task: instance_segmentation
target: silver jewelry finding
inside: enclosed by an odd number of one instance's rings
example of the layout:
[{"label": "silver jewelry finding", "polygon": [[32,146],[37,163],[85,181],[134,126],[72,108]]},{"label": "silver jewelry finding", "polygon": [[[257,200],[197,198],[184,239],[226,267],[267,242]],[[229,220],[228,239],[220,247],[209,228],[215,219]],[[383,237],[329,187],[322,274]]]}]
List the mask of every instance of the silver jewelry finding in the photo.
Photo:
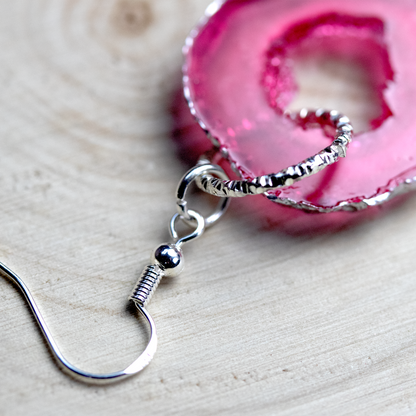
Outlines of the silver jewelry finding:
[{"label": "silver jewelry finding", "polygon": [[124,369],[116,372],[104,374],[96,374],[84,371],[71,364],[63,355],[53,337],[35,301],[28,288],[19,276],[0,262],[0,271],[17,285],[25,297],[51,351],[58,365],[62,371],[80,381],[92,384],[105,384],[124,379],[139,372],[149,364],[155,354],[157,346],[157,338],[155,325],[153,320],[145,308],[138,306],[140,313],[144,316],[150,327],[150,335],[148,343],[145,349],[141,354],[134,362]]},{"label": "silver jewelry finding", "polygon": [[[135,361],[124,369],[113,373],[97,374],[84,371],[71,364],[62,354],[49,329],[35,301],[28,288],[19,276],[0,262],[0,272],[16,284],[25,297],[32,311],[50,349],[60,368],[67,374],[80,381],[91,384],[105,384],[125,379],[141,371],[150,363],[157,349],[157,337],[155,323],[146,308],[162,277],[175,277],[183,270],[184,262],[182,251],[182,245],[200,237],[208,226],[212,226],[225,213],[230,201],[226,198],[222,198],[213,214],[206,218],[197,212],[187,208],[187,202],[185,198],[186,192],[191,183],[201,174],[214,174],[224,180],[228,178],[224,171],[218,166],[210,164],[196,166],[184,175],[177,188],[177,208],[178,212],[173,215],[169,225],[169,231],[173,239],[173,243],[166,243],[159,246],[152,255],[150,262],[144,269],[129,298],[134,302],[139,312],[143,315],[150,327],[149,341],[145,349]],[[190,233],[180,237],[176,227],[177,221],[182,221],[194,229]]]},{"label": "silver jewelry finding", "polygon": [[296,182],[319,172],[328,166],[336,162],[341,158],[345,157],[348,145],[351,141],[353,132],[353,128],[348,118],[337,111],[328,111],[321,109],[314,111],[306,109],[302,109],[299,113],[285,113],[288,117],[295,121],[300,121],[306,125],[324,125],[335,128],[335,137],[332,144],[313,156],[295,165],[289,167],[279,172],[265,175],[259,176],[251,180],[225,180],[207,173],[197,177],[197,184],[199,188],[210,194],[221,197],[239,197],[262,194],[269,191],[283,187],[289,186]]},{"label": "silver jewelry finding", "polygon": [[[219,166],[211,164],[208,160],[203,160],[195,167],[187,172],[183,177],[178,186],[176,191],[177,201],[177,208],[178,214],[181,218],[181,219],[190,224],[193,224],[195,219],[189,213],[187,203],[185,199],[186,192],[193,181],[198,181],[201,176],[208,174],[211,176],[214,175],[222,180],[228,180],[228,177],[223,170]],[[208,227],[212,226],[215,222],[219,220],[223,214],[227,209],[230,202],[229,198],[221,198],[219,201],[214,213],[205,219],[205,226]]]},{"label": "silver jewelry finding", "polygon": [[[126,368],[116,372],[103,374],[89,373],[74,366],[63,356],[43,318],[29,290],[20,277],[0,262],[0,271],[17,285],[24,295],[59,366],[66,373],[83,382],[95,384],[103,384],[123,379],[138,373],[148,365],[156,352],[157,344],[157,336],[154,322],[146,308],[149,302],[163,277],[177,277],[184,268],[184,260],[182,250],[182,245],[202,236],[206,228],[217,222],[225,212],[230,202],[228,196],[241,196],[265,192],[280,186],[286,186],[296,181],[315,173],[345,156],[346,148],[351,140],[352,128],[348,119],[337,112],[329,112],[321,110],[314,112],[303,110],[300,113],[290,117],[300,119],[304,123],[329,124],[336,128],[335,140],[331,145],[316,155],[297,165],[275,174],[262,176],[250,181],[230,181],[224,171],[218,166],[203,158],[199,162],[197,166],[188,171],[182,178],[176,190],[176,203],[177,211],[170,220],[169,229],[173,242],[160,245],[151,256],[150,262],[144,269],[129,297],[146,320],[150,328],[149,340],[145,349],[135,361]],[[187,190],[194,181],[207,192],[222,197],[213,213],[206,218],[196,211],[189,209],[186,197]],[[192,229],[190,233],[180,236],[177,230],[177,221],[182,221]]]}]

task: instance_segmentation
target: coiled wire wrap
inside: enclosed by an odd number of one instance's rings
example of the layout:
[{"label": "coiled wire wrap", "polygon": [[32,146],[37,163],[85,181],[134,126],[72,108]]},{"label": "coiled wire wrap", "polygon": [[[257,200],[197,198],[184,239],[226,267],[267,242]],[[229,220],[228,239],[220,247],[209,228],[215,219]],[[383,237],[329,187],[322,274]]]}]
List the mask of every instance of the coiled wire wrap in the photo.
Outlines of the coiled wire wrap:
[{"label": "coiled wire wrap", "polygon": [[[146,307],[163,276],[172,276],[178,274],[183,268],[182,256],[180,246],[201,236],[206,227],[206,219],[196,212],[186,209],[185,191],[201,170],[201,166],[197,166],[189,171],[182,179],[178,187],[177,196],[177,208],[179,212],[175,214],[170,222],[170,232],[175,242],[169,245],[168,253],[164,260],[172,260],[172,263],[157,263],[161,259],[154,255],[155,262],[145,267],[129,299],[133,300],[137,308],[150,326],[150,334],[148,343],[142,354],[127,367],[117,372],[100,374],[84,371],[71,364],[63,355],[52,335],[35,301],[28,288],[20,277],[5,265],[0,262],[0,273],[11,280],[20,289],[29,305],[47,343],[60,368],[66,373],[80,381],[91,384],[105,384],[124,379],[138,373],[150,363],[157,349],[157,339],[156,328],[153,320],[147,311]],[[178,235],[175,224],[178,219],[185,221],[185,213],[189,219],[188,223],[195,229],[190,233],[182,237]],[[228,205],[228,201],[221,201],[216,210],[208,219],[210,225],[216,222],[224,213]],[[202,168],[202,172],[214,172],[226,178],[225,173],[218,167],[210,165]],[[171,254],[169,250],[173,249]]]},{"label": "coiled wire wrap", "polygon": [[164,276],[162,269],[158,265],[152,264],[146,266],[143,271],[140,277],[129,298],[129,299],[142,306],[142,307],[146,307],[152,297],[154,292],[158,286],[162,277]]}]

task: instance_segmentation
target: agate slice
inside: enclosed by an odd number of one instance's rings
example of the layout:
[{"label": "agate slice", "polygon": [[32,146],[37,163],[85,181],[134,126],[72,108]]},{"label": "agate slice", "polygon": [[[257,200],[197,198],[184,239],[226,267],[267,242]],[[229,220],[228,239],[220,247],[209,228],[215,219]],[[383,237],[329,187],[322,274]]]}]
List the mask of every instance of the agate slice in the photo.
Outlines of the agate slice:
[{"label": "agate slice", "polygon": [[361,62],[369,72],[372,86],[377,95],[379,110],[377,116],[372,119],[368,131],[355,135],[346,158],[314,175],[286,188],[268,193],[267,197],[274,201],[295,207],[323,212],[342,210],[357,210],[382,203],[399,194],[416,187],[416,106],[414,102],[416,95],[416,3],[406,0],[230,0],[225,2],[215,1],[207,10],[206,15],[197,28],[192,31],[185,46],[184,89],[191,111],[213,142],[222,149],[232,167],[245,179],[279,171],[312,155],[329,144],[331,133],[318,129],[308,129],[285,116],[284,112],[296,94],[297,88],[292,62],[297,55],[312,54],[332,55]]}]

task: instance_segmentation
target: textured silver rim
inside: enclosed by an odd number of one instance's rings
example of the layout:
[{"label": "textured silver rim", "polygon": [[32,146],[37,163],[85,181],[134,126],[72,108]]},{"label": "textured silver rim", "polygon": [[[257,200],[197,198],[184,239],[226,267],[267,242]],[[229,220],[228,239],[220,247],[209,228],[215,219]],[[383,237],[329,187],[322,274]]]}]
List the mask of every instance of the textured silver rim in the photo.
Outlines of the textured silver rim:
[{"label": "textured silver rim", "polygon": [[308,158],[297,164],[275,173],[259,176],[251,180],[226,180],[207,174],[202,175],[196,179],[198,187],[206,192],[219,197],[239,197],[262,194],[272,190],[292,185],[294,183],[319,172],[328,166],[336,162],[341,158],[346,156],[347,147],[351,141],[353,129],[349,119],[345,116],[334,110],[328,111],[321,109],[314,111],[304,109],[297,113],[286,113],[290,118],[296,121],[301,121],[306,125],[316,125],[320,126],[325,125],[335,128],[335,137],[332,144],[313,156]]},{"label": "textured silver rim", "polygon": [[[416,190],[416,176],[410,175],[401,182],[389,188],[389,183],[380,184],[379,189],[386,189],[381,193],[378,192],[373,195],[367,197],[363,196],[358,196],[352,199],[339,201],[336,206],[321,206],[305,201],[296,201],[287,197],[278,197],[266,191],[265,196],[270,200],[277,203],[299,209],[318,212],[349,211],[355,211],[382,204],[392,199],[397,196],[411,191]],[[187,62],[189,52],[193,45],[194,40],[210,18],[219,10],[226,0],[214,0],[207,8],[203,16],[187,37],[183,49],[184,60],[183,71],[183,89],[190,111],[194,116],[196,120],[201,127],[215,146],[219,148],[219,141],[211,135],[203,121],[199,119],[196,113],[194,103],[191,98],[189,84],[189,80]],[[235,164],[225,151],[223,155],[228,161],[233,169]],[[241,175],[236,168],[235,170],[238,175]]]}]

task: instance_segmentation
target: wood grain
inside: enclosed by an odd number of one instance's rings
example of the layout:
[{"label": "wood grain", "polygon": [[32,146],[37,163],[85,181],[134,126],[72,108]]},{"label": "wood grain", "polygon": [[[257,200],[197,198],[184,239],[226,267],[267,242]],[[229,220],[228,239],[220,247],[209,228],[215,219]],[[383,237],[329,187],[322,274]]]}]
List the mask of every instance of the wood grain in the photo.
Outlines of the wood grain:
[{"label": "wood grain", "polygon": [[[158,326],[160,345],[155,359],[142,374],[123,383],[106,387],[90,387],[73,381],[57,369],[21,296],[6,280],[0,280],[0,415],[7,415],[220,415],[412,415],[416,413],[416,290],[414,240],[416,233],[416,198],[412,197],[358,224],[330,233],[305,232],[294,235],[287,231],[290,227],[269,226],[242,201],[236,201],[223,221],[185,251],[187,266],[180,278],[163,281],[149,308]],[[174,188],[187,167],[178,160],[171,137],[173,125],[169,109],[180,82],[181,47],[185,37],[210,0],[1,0],[0,5],[0,140],[1,144],[0,207],[0,259],[26,280],[65,354],[72,362],[90,371],[114,371],[132,361],[143,346],[146,330],[126,305],[126,299],[152,249],[167,238],[166,225],[174,211]]]}]

